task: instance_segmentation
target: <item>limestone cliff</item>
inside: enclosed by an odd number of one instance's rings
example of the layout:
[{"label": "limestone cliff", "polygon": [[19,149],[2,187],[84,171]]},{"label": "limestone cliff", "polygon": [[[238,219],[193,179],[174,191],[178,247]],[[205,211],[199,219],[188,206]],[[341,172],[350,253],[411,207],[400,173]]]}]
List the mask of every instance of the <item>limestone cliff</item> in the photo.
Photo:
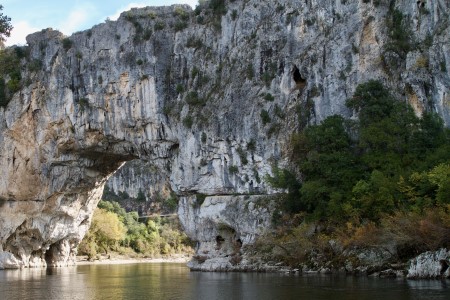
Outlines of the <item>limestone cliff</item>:
[{"label": "limestone cliff", "polygon": [[[22,86],[6,107],[0,109],[0,207],[0,259],[7,262],[0,265],[11,267],[71,264],[76,247],[88,228],[93,210],[110,175],[126,161],[137,159],[149,161],[161,180],[169,182],[172,190],[182,196],[195,195],[265,194],[272,192],[263,181],[274,163],[287,164],[284,156],[289,133],[308,124],[317,123],[332,114],[352,115],[343,104],[358,84],[370,79],[379,79],[395,90],[401,98],[412,103],[417,113],[434,109],[449,125],[450,54],[449,1],[332,1],[326,0],[304,1],[281,0],[277,1],[246,0],[242,1],[227,1],[226,11],[192,10],[189,6],[151,7],[124,12],[117,22],[107,21],[88,30],[65,37],[57,31],[49,29],[28,36],[27,56],[21,60]],[[393,25],[387,22],[395,8],[403,15],[408,47],[399,47],[391,33]],[[189,228],[196,219],[186,215],[185,224]],[[190,237],[200,240],[195,230]],[[39,61],[38,68],[28,66]]]}]

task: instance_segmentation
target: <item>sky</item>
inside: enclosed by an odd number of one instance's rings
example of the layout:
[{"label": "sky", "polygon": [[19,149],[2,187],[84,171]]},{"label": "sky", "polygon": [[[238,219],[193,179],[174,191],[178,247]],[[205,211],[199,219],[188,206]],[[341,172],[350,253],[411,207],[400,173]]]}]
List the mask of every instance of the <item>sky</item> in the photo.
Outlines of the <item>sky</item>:
[{"label": "sky", "polygon": [[157,6],[164,6],[180,3],[189,4],[193,9],[199,0],[91,0],[93,1],[82,0],[1,0],[0,3],[4,7],[2,13],[10,17],[14,28],[11,34],[11,37],[7,39],[6,45],[26,45],[25,37],[29,34],[50,27],[58,30],[62,32],[66,35],[70,35],[74,32],[88,29],[95,25],[103,22],[108,18],[115,21],[119,16],[121,12],[128,10],[134,7]]}]

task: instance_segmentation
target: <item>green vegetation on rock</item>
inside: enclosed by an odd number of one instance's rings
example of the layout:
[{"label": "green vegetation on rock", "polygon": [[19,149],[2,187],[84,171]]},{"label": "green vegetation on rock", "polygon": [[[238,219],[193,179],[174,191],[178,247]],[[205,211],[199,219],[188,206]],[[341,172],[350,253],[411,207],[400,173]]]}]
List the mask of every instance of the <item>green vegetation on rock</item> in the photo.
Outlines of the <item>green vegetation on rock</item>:
[{"label": "green vegetation on rock", "polygon": [[1,12],[3,9],[3,5],[0,5],[0,37],[0,41],[3,42],[5,41],[6,37],[9,37],[12,29],[13,29],[13,27],[11,23],[11,19],[6,15],[5,15],[2,13]]},{"label": "green vegetation on rock", "polygon": [[[291,137],[291,158],[296,170],[302,174],[302,181],[291,171],[274,168],[272,177],[266,179],[273,187],[286,190],[287,194],[280,197],[280,212],[275,215],[277,223],[283,228],[269,238],[276,244],[298,245],[306,238],[300,236],[315,226],[323,228],[309,235],[311,249],[300,248],[307,252],[314,248],[318,251],[330,251],[324,240],[333,240],[343,246],[356,244],[360,247],[385,247],[391,243],[400,249],[407,248],[414,253],[418,251],[435,250],[439,247],[450,246],[450,150],[450,130],[444,127],[442,120],[435,114],[425,112],[421,118],[417,117],[409,105],[394,98],[388,90],[378,81],[370,81],[358,86],[352,98],[347,101],[347,106],[359,116],[359,121],[348,120],[336,115],[327,118],[320,124],[309,127]],[[291,250],[285,251],[285,257],[289,263],[298,263],[301,258],[291,254]],[[415,236],[414,228],[423,232],[423,238]],[[362,238],[362,233],[370,235]]]},{"label": "green vegetation on rock", "polygon": [[19,91],[22,86],[22,81],[21,66],[20,62],[22,58],[26,57],[27,53],[22,47],[14,47],[8,48],[0,51],[0,106],[6,106],[9,102],[15,92]]}]

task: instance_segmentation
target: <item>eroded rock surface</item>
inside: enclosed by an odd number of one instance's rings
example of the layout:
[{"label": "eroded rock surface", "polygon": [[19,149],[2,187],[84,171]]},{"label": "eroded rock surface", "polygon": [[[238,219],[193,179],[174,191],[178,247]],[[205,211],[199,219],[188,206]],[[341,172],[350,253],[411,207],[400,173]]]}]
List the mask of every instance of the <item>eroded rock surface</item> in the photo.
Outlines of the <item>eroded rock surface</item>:
[{"label": "eroded rock surface", "polygon": [[[274,162],[284,165],[288,136],[292,131],[320,121],[332,114],[351,116],[344,103],[359,83],[372,79],[379,79],[395,90],[401,98],[413,104],[417,114],[429,109],[438,112],[448,126],[450,122],[449,79],[450,60],[449,3],[445,1],[426,1],[424,7],[418,7],[415,1],[393,1],[393,6],[403,13],[414,45],[404,53],[392,47],[386,22],[390,12],[388,1],[272,1],[251,0],[228,2],[225,15],[201,12],[197,15],[187,6],[134,9],[125,13],[115,22],[109,21],[68,37],[50,29],[28,36],[29,56],[21,60],[24,88],[17,92],[6,108],[0,108],[0,238],[2,267],[20,267],[70,264],[78,244],[89,227],[91,216],[109,176],[126,161],[140,159],[147,160],[162,181],[169,183],[172,190],[183,197],[200,193],[208,195],[261,194],[272,193],[263,180]],[[195,228],[197,220],[188,214],[182,216],[187,228]],[[202,239],[199,250],[215,242]],[[189,231],[194,239],[200,240],[199,231]],[[33,62],[39,62],[40,69],[28,67]],[[243,235],[240,242],[247,243]],[[239,228],[231,227],[237,234]]]},{"label": "eroded rock surface", "polygon": [[409,278],[416,279],[445,278],[450,278],[450,270],[449,266],[450,262],[450,251],[447,251],[447,249],[440,249],[439,251],[431,252],[426,252],[421,254],[412,260],[409,265],[407,277]]},{"label": "eroded rock surface", "polygon": [[258,266],[251,262],[246,255],[245,248],[254,243],[256,238],[270,229],[271,221],[274,207],[270,197],[266,196],[246,196],[213,196],[202,198],[194,196],[180,198],[178,213],[184,229],[187,235],[195,238],[197,242],[196,253],[193,259],[188,265],[192,270],[211,271],[257,270]]}]

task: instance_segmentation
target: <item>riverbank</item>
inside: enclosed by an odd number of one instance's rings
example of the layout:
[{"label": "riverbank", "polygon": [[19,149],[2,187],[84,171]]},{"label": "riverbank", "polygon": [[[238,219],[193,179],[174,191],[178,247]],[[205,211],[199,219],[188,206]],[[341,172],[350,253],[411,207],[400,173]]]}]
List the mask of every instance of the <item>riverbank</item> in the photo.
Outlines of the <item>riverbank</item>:
[{"label": "riverbank", "polygon": [[184,255],[175,255],[167,257],[152,258],[144,257],[132,257],[120,255],[103,256],[98,259],[94,260],[88,260],[87,256],[77,256],[76,263],[77,261],[77,265],[108,265],[127,264],[150,263],[187,263],[192,257],[188,255]]}]

